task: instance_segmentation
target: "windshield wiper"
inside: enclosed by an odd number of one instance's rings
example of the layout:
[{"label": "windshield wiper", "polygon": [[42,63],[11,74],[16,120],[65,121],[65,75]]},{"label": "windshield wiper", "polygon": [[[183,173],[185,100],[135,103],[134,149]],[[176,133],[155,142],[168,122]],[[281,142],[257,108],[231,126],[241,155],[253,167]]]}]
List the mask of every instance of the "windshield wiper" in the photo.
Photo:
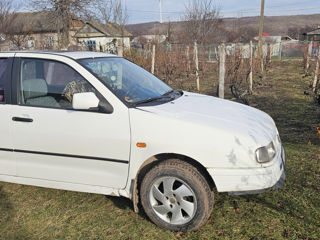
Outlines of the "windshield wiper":
[{"label": "windshield wiper", "polygon": [[163,96],[165,96],[170,95],[170,94],[175,92],[175,90],[173,89],[169,91],[162,95]]},{"label": "windshield wiper", "polygon": [[150,98],[143,100],[135,102],[132,104],[135,106],[142,104],[151,102],[159,100],[166,98],[168,98],[169,96],[170,100],[168,101],[171,101],[175,99],[175,97],[169,94],[171,94],[177,92],[182,96],[183,95],[183,91],[181,90],[175,90],[173,89],[169,91],[162,95],[158,97]]},{"label": "windshield wiper", "polygon": [[[162,96],[151,98],[150,98],[143,100],[135,102],[132,104],[135,106],[142,104],[151,102],[159,100],[166,98],[168,98],[168,96],[166,95],[162,95]],[[174,98],[170,96],[170,101],[174,99]]]},{"label": "windshield wiper", "polygon": [[179,93],[181,97],[183,94],[183,90],[177,89],[179,90],[175,90],[173,89],[169,91],[162,95],[162,96],[166,96],[171,94],[174,93]]}]

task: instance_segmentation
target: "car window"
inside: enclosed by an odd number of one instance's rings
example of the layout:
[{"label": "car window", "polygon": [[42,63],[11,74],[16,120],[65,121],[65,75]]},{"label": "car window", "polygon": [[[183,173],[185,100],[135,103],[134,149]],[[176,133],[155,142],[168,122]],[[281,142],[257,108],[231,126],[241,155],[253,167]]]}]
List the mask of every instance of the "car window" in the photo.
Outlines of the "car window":
[{"label": "car window", "polygon": [[5,98],[4,94],[5,88],[5,73],[7,69],[8,63],[8,59],[0,59],[0,103],[1,103],[5,102]]},{"label": "car window", "polygon": [[49,107],[67,109],[72,109],[72,104],[73,94],[85,92],[94,92],[100,99],[101,97],[91,84],[86,80],[77,72],[69,66],[60,62],[38,59],[21,59],[20,80],[20,104],[27,105]]},{"label": "car window", "polygon": [[122,100],[128,103],[133,103],[152,98],[156,98],[160,97],[173,89],[153,75],[140,67],[122,58],[116,58],[108,57],[106,58],[97,58],[83,59],[79,60],[79,62],[97,76],[101,81],[105,85],[110,89]]}]

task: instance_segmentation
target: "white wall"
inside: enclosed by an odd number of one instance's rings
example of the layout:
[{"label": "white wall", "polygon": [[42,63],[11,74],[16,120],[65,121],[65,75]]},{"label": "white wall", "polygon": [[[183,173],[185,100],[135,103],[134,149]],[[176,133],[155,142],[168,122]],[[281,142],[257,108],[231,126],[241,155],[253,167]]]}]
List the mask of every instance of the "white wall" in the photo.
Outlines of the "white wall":
[{"label": "white wall", "polygon": [[[79,42],[83,42],[84,41],[86,45],[87,40],[96,41],[96,51],[98,51],[100,50],[99,46],[101,45],[104,52],[110,50],[106,48],[111,45],[109,44],[115,39],[117,39],[117,45],[119,45],[122,38],[123,40],[124,46],[126,49],[130,49],[130,38],[128,37],[122,37],[124,38],[118,37],[91,37],[87,38],[78,38]],[[117,47],[116,45],[115,47]]]}]

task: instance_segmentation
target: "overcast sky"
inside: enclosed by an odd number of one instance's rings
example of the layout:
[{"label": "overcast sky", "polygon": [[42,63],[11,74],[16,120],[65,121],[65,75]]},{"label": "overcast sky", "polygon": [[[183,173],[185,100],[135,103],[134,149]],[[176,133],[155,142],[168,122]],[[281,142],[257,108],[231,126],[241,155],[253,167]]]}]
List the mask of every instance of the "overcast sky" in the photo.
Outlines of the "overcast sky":
[{"label": "overcast sky", "polygon": [[[266,3],[265,8],[265,14],[269,16],[276,15],[285,15],[308,14],[320,13],[320,0],[265,0]],[[127,5],[129,17],[129,23],[136,23],[154,21],[159,21],[159,0],[123,0]],[[260,6],[261,0],[216,0],[216,5],[220,7],[222,17],[258,16],[260,12]],[[163,18],[164,21],[173,21],[181,19],[185,6],[190,0],[162,0]]]}]

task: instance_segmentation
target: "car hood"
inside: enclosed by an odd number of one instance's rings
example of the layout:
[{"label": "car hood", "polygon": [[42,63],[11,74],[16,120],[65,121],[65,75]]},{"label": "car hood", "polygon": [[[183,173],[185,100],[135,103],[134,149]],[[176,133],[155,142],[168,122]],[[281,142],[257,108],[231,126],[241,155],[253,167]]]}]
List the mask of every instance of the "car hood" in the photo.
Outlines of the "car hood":
[{"label": "car hood", "polygon": [[271,141],[276,137],[277,131],[273,119],[267,114],[257,109],[245,105],[222,99],[210,96],[186,92],[184,92],[183,96],[171,102],[164,104],[153,106],[143,107],[139,107],[139,109],[167,117],[189,122],[196,124],[202,124],[200,125],[225,131],[223,132],[230,132],[234,135],[240,135],[249,137],[258,145],[266,144]]}]

